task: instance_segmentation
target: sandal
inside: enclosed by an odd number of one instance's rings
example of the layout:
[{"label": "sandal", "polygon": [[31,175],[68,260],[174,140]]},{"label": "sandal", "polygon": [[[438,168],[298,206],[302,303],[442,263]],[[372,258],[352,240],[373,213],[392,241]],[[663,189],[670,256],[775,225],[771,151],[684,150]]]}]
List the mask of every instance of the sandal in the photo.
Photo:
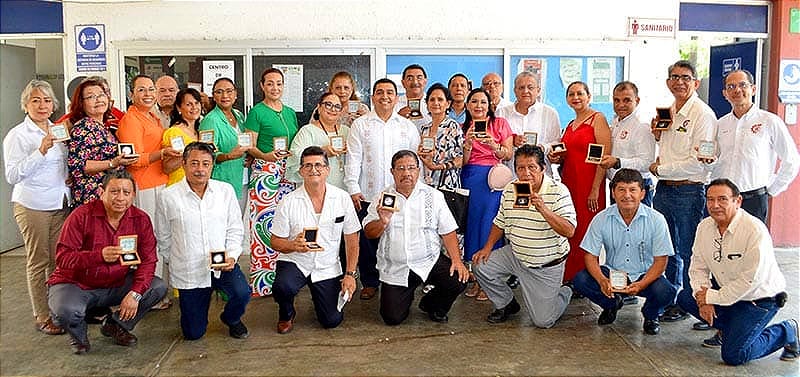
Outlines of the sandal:
[{"label": "sandal", "polygon": [[151,310],[165,310],[170,308],[172,304],[171,300],[167,297],[165,297],[165,298],[158,302],[158,303],[151,307]]},{"label": "sandal", "polygon": [[466,298],[467,297],[476,297],[479,293],[481,290],[479,284],[475,281],[467,290],[465,293]]},{"label": "sandal", "polygon": [[49,318],[43,322],[37,322],[35,325],[38,331],[40,331],[48,335],[60,335],[65,333],[64,329],[58,326],[53,323],[51,318]]},{"label": "sandal", "polygon": [[486,301],[489,299],[487,295],[484,290],[480,289],[478,294],[476,295],[475,299],[478,301]]}]

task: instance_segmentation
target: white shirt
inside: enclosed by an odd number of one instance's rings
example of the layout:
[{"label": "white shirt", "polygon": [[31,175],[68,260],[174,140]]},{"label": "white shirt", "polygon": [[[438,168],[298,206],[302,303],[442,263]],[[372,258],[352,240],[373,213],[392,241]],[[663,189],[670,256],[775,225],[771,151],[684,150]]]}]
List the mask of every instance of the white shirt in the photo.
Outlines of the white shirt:
[{"label": "white shirt", "polygon": [[[409,119],[417,128],[418,132],[422,126],[429,124],[431,121],[431,117],[427,109],[426,101],[425,102],[424,98],[420,98],[420,111],[423,117],[419,119]],[[398,96],[398,101],[394,108],[394,113],[397,113],[399,110],[408,105],[408,99],[406,95]]]},{"label": "white shirt", "polygon": [[[395,194],[399,211],[392,215],[390,221],[381,237],[377,251],[377,266],[381,281],[393,285],[407,287],[409,271],[414,271],[424,282],[441,254],[441,243],[440,236],[455,231],[458,227],[441,192],[421,182],[417,182],[411,194],[408,198],[396,191],[394,185],[385,188],[385,192]],[[369,206],[367,215],[363,221],[364,225],[379,219],[377,209],[379,193]]]},{"label": "white shirt", "polygon": [[65,198],[70,199],[70,192],[66,182],[68,175],[67,162],[67,148],[63,142],[55,142],[44,156],[39,150],[42,139],[46,136],[46,132],[39,128],[27,115],[23,122],[11,129],[3,140],[3,153],[5,176],[8,183],[14,186],[11,195],[11,201],[33,210],[46,211],[62,209]]},{"label": "white shirt", "polygon": [[[612,121],[611,127],[612,139],[612,155],[620,160],[620,164],[621,168],[627,168],[639,171],[644,179],[651,178],[652,174],[649,171],[649,167],[655,160],[655,140],[650,127],[650,122],[641,118],[638,106],[633,112],[623,119],[615,115]],[[607,178],[611,180],[618,169],[611,168],[607,170]]]},{"label": "white shirt", "polygon": [[157,213],[158,218],[155,222],[159,253],[165,263],[169,263],[170,281],[173,287],[180,289],[206,288],[211,286],[210,251],[226,250],[227,256],[237,260],[242,252],[242,242],[244,231],[241,211],[233,187],[225,182],[210,180],[202,199],[189,187],[188,182],[184,179],[162,190]]},{"label": "white shirt", "polygon": [[[774,296],[785,290],[785,279],[776,261],[771,238],[769,232],[763,223],[740,208],[723,235],[721,237],[714,218],[708,217],[701,221],[697,229],[689,271],[690,282],[693,292],[699,291],[701,287],[708,287],[706,298],[707,303],[728,306],[740,301],[750,301]],[[710,279],[712,274],[721,289],[712,289]],[[721,238],[721,255],[717,243]]]},{"label": "white shirt", "polygon": [[271,233],[276,236],[292,240],[306,228],[318,227],[317,242],[321,247],[323,251],[283,253],[279,253],[277,260],[294,263],[304,276],[311,276],[311,281],[316,282],[341,276],[342,272],[339,256],[339,250],[342,234],[353,234],[362,229],[350,197],[345,191],[326,183],[326,188],[322,210],[318,217],[314,210],[313,204],[306,190],[303,186],[288,194],[279,202],[272,224]]},{"label": "white shirt", "polygon": [[513,105],[514,104],[510,101],[502,97],[501,97],[496,107],[495,108],[495,112],[496,110],[497,109],[501,109],[499,108],[505,107],[509,105]]},{"label": "white shirt", "polygon": [[361,193],[368,201],[385,187],[393,184],[393,178],[390,172],[392,155],[398,151],[406,149],[416,151],[420,141],[419,130],[407,119],[393,113],[386,123],[373,111],[354,120],[347,141],[348,151],[345,166],[345,172],[344,183],[350,195]]},{"label": "white shirt", "polygon": [[[712,172],[712,178],[729,178],[744,192],[766,187],[769,194],[775,196],[786,190],[797,175],[800,168],[800,158],[794,141],[783,121],[776,115],[758,108],[754,105],[739,120],[732,112],[719,119],[717,136],[719,156]],[[780,169],[775,173],[777,157],[781,160]]]},{"label": "white shirt", "polygon": [[707,165],[697,160],[697,155],[695,149],[703,140],[714,140],[716,133],[716,117],[712,109],[700,99],[695,92],[680,110],[676,111],[673,103],[673,121],[668,130],[661,132],[659,147],[659,158],[660,164],[658,168],[659,179],[670,180],[688,180],[701,183],[707,183],[710,169]]},{"label": "white shirt", "polygon": [[[560,120],[557,112],[554,108],[539,101],[528,107],[528,113],[524,115],[517,111],[515,104],[499,107],[495,114],[498,117],[505,118],[509,123],[512,132],[516,135],[522,135],[526,132],[537,132],[538,143],[548,148],[551,144],[559,142],[561,135]],[[545,150],[545,155],[549,150]]]}]

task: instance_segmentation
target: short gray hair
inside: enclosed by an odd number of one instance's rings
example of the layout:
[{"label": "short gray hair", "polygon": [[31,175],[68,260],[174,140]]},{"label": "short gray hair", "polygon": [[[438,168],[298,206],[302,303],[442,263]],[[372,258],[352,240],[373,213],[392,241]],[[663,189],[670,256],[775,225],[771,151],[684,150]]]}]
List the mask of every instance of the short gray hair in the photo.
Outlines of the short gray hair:
[{"label": "short gray hair", "polygon": [[514,81],[514,85],[516,86],[516,82],[520,79],[524,77],[528,77],[533,79],[536,83],[537,87],[540,87],[540,81],[539,76],[529,71],[522,71],[515,77]]},{"label": "short gray hair", "polygon": [[58,108],[59,104],[58,100],[55,96],[54,92],[51,85],[45,81],[33,79],[28,83],[24,89],[21,94],[20,101],[22,111],[25,112],[27,111],[26,106],[29,103],[34,89],[38,89],[51,98],[53,102],[53,109],[54,111]]}]

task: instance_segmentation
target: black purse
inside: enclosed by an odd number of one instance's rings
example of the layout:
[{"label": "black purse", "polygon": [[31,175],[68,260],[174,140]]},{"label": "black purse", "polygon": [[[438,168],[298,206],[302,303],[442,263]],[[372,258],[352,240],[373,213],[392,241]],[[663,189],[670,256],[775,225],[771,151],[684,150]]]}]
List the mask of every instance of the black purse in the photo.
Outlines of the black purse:
[{"label": "black purse", "polygon": [[468,210],[469,198],[468,194],[462,194],[461,190],[459,190],[443,187],[444,176],[446,170],[441,170],[439,182],[437,189],[443,194],[448,207],[454,218],[458,226],[457,233],[460,234],[464,234],[466,227],[468,215]]}]

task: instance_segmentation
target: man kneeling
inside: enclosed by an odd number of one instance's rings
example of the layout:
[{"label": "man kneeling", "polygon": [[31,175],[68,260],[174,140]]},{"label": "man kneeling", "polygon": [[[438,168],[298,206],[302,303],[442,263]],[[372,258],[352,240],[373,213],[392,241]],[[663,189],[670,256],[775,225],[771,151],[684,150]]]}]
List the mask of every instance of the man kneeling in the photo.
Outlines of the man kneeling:
[{"label": "man kneeling", "polygon": [[154,274],[157,259],[156,241],[150,219],[144,211],[132,206],[135,195],[135,182],[127,171],[115,171],[106,174],[102,184],[100,199],[84,204],[73,211],[65,221],[56,251],[56,268],[48,280],[49,290],[49,305],[54,314],[54,323],[67,331],[71,339],[70,343],[75,354],[83,354],[90,350],[85,317],[87,310],[97,307],[109,307],[119,305],[119,310],[106,317],[101,328],[102,334],[113,338],[116,344],[130,346],[137,344],[137,338],[130,332],[149,310],[165,296],[166,284]]},{"label": "man kneeling", "polygon": [[[642,176],[637,170],[621,169],[614,176],[610,185],[615,204],[598,213],[591,222],[580,246],[585,252],[586,269],[579,272],[574,281],[575,289],[603,309],[598,321],[599,326],[614,323],[618,311],[622,306],[623,298],[627,296],[640,296],[646,298],[642,311],[644,322],[643,329],[646,334],[655,335],[660,331],[658,316],[675,299],[676,289],[664,276],[668,257],[674,253],[664,216],[651,208],[640,203],[646,193]],[[599,258],[602,247],[606,252],[606,265],[600,267]]]}]

